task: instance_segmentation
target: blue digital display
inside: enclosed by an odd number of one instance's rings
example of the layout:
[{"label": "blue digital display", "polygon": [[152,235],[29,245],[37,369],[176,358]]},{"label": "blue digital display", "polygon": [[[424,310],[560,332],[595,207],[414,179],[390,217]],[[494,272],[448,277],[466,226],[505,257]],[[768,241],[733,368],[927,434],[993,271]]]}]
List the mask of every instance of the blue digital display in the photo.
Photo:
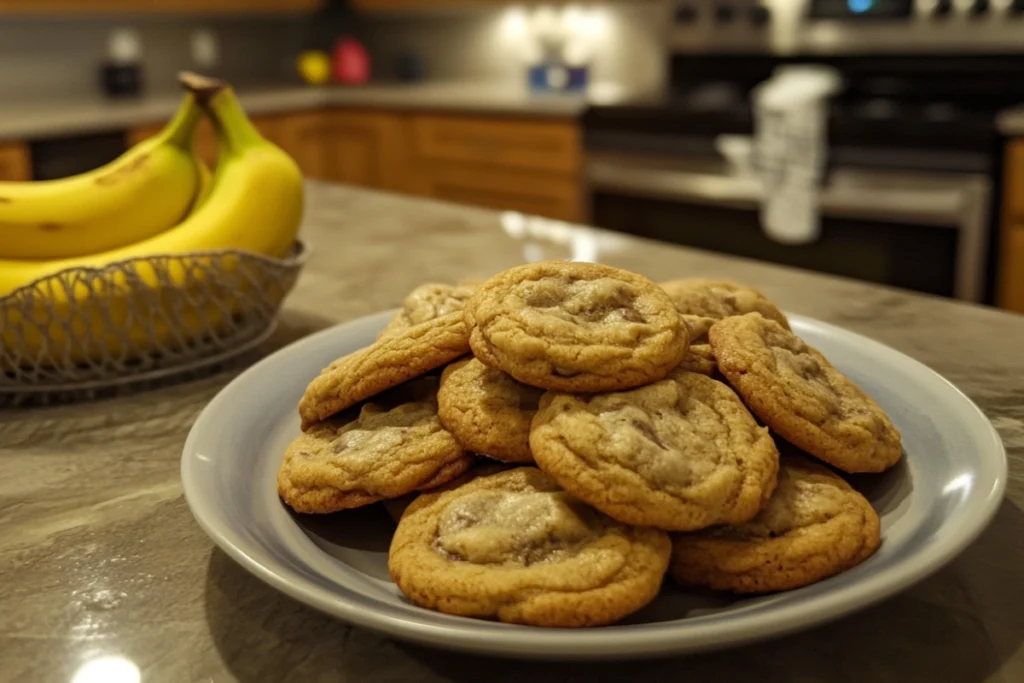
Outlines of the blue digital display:
[{"label": "blue digital display", "polygon": [[871,10],[875,5],[875,0],[847,0],[847,6],[850,11],[855,14],[863,14]]}]

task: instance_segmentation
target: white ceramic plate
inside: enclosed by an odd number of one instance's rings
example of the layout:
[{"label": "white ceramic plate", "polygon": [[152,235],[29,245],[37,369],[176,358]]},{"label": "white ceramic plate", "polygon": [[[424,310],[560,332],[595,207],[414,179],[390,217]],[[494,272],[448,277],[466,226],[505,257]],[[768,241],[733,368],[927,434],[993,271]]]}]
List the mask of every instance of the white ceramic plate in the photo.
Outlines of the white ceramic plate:
[{"label": "white ceramic plate", "polygon": [[923,365],[880,343],[808,318],[791,315],[794,331],[820,350],[880,403],[902,432],[905,455],[900,465],[885,474],[857,476],[853,483],[870,499],[882,517],[883,544],[874,556],[853,570],[802,589],[765,597],[738,599],[684,591],[668,582],[654,603],[619,625],[584,630],[555,630],[502,624],[440,614],[410,605],[388,578],[386,563],[392,525],[379,505],[320,517],[292,515],[276,496],[275,475],[287,443],[300,433],[296,405],[308,381],[333,359],[369,344],[393,314],[385,312],[322,331],[275,353],[239,376],[218,394],[194,424],[184,448],[181,473],[186,498],[195,518],[215,543],[254,575],[294,598],[351,623],[385,632],[399,638],[445,648],[533,657],[620,657],[689,652],[734,645],[802,629],[842,616],[902,590],[947,563],[979,534],[999,506],[1006,480],[1006,458],[1000,439],[982,412],[950,383]]}]

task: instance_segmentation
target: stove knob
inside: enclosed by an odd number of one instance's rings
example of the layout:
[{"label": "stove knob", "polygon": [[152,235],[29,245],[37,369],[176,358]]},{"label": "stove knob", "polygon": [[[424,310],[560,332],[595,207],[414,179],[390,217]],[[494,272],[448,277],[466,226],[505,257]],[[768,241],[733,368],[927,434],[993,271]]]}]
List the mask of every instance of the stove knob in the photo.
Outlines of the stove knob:
[{"label": "stove knob", "polygon": [[932,13],[934,17],[946,18],[952,13],[953,8],[953,4],[952,0],[936,0]]},{"label": "stove knob", "polygon": [[[750,9],[750,20],[754,25],[761,26],[766,25],[771,19],[771,11],[769,7],[762,5],[756,5]],[[1024,2],[1024,0],[1019,1]]]},{"label": "stove knob", "polygon": [[690,24],[695,23],[698,17],[698,13],[696,7],[692,5],[681,5],[676,7],[674,14],[676,23],[685,24]]},{"label": "stove knob", "polygon": [[715,18],[717,22],[723,24],[730,23],[734,20],[736,13],[734,6],[727,4],[720,4],[716,6],[715,13]]},{"label": "stove knob", "polygon": [[969,14],[974,17],[979,17],[987,14],[990,8],[990,0],[972,0],[969,11]]}]

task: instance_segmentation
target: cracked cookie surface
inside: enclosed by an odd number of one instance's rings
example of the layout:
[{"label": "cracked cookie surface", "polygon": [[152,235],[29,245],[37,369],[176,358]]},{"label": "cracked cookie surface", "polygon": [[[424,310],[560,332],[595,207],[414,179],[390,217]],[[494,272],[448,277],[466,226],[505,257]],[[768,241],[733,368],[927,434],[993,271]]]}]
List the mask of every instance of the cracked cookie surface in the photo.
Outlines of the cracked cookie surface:
[{"label": "cracked cookie surface", "polygon": [[582,503],[558,487],[554,481],[536,468],[524,467],[476,479],[449,492],[422,494],[401,518],[389,551],[389,572],[402,591],[418,605],[446,613],[519,624],[554,627],[583,627],[612,623],[643,607],[657,595],[670,558],[671,542],[663,531],[620,524]]},{"label": "cracked cookie surface", "polygon": [[468,353],[468,330],[460,312],[454,312],[419,324],[401,331],[394,336],[380,339],[370,346],[351,353],[333,362],[309,383],[299,405],[299,413],[302,420],[302,429],[306,430],[325,418],[383,391],[397,386]]},{"label": "cracked cookie surface", "polygon": [[775,486],[779,454],[766,428],[760,428],[734,392],[724,384],[697,373],[675,371],[662,381],[629,391],[588,396],[546,392],[532,426],[530,444],[538,465],[571,493],[621,522],[678,531],[699,529],[716,524],[737,524],[749,520],[761,509]]},{"label": "cracked cookie surface", "polygon": [[413,326],[453,313],[463,311],[466,301],[470,298],[479,282],[474,280],[465,280],[456,285],[437,283],[427,283],[416,288],[405,298],[401,309],[378,336],[378,339],[392,337]]},{"label": "cracked cookie surface", "polygon": [[537,409],[543,390],[520,383],[502,371],[485,365],[475,358],[452,363],[444,369],[438,394],[439,414],[442,423],[466,449],[506,462],[533,463],[533,458],[529,446],[530,423]]},{"label": "cracked cookie surface", "polygon": [[787,590],[801,587],[849,569],[871,556],[880,545],[880,520],[870,503],[841,478],[823,466],[800,456],[784,455],[781,461],[778,487],[763,511],[746,524],[730,527],[722,527],[680,535],[675,538],[671,570],[673,577],[681,583],[741,593],[754,593]]},{"label": "cracked cookie surface", "polygon": [[680,314],[718,319],[755,312],[776,321],[789,330],[789,323],[785,315],[768,299],[756,289],[733,282],[699,278],[685,278],[660,283],[661,287],[667,292]]},{"label": "cracked cookie surface", "polygon": [[482,284],[465,307],[465,319],[471,330],[470,343],[475,356],[487,365],[501,369],[523,383],[546,389],[589,392],[618,390],[660,380],[683,359],[687,345],[687,330],[666,293],[642,276],[600,264],[559,261],[548,261],[515,267],[503,272]]},{"label": "cracked cookie surface", "polygon": [[297,512],[324,513],[365,505],[387,498],[394,498],[416,490],[439,486],[460,475],[471,466],[473,459],[442,426],[437,416],[436,379],[422,379],[389,392],[377,401],[364,404],[356,415],[349,411],[322,421],[293,441],[287,450],[278,475],[278,490],[282,499]]},{"label": "cracked cookie surface", "polygon": [[901,436],[881,407],[815,349],[777,323],[757,314],[725,318],[712,326],[709,337],[720,370],[754,414],[775,433],[801,449],[846,472],[880,472],[896,464],[901,456]]}]

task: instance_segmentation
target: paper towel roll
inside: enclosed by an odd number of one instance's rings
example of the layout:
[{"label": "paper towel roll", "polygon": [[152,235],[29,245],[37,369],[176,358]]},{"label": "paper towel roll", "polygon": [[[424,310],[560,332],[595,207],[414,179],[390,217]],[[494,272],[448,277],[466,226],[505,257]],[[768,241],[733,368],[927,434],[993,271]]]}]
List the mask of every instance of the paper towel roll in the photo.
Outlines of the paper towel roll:
[{"label": "paper towel roll", "polygon": [[755,144],[757,167],[764,191],[760,215],[763,230],[772,240],[787,244],[800,244],[812,242],[820,235],[820,222],[817,209],[817,192],[823,179],[827,155],[828,98],[840,89],[841,81],[838,72],[832,68],[815,65],[802,65],[777,68],[772,77],[757,87],[752,94],[755,116]]}]

